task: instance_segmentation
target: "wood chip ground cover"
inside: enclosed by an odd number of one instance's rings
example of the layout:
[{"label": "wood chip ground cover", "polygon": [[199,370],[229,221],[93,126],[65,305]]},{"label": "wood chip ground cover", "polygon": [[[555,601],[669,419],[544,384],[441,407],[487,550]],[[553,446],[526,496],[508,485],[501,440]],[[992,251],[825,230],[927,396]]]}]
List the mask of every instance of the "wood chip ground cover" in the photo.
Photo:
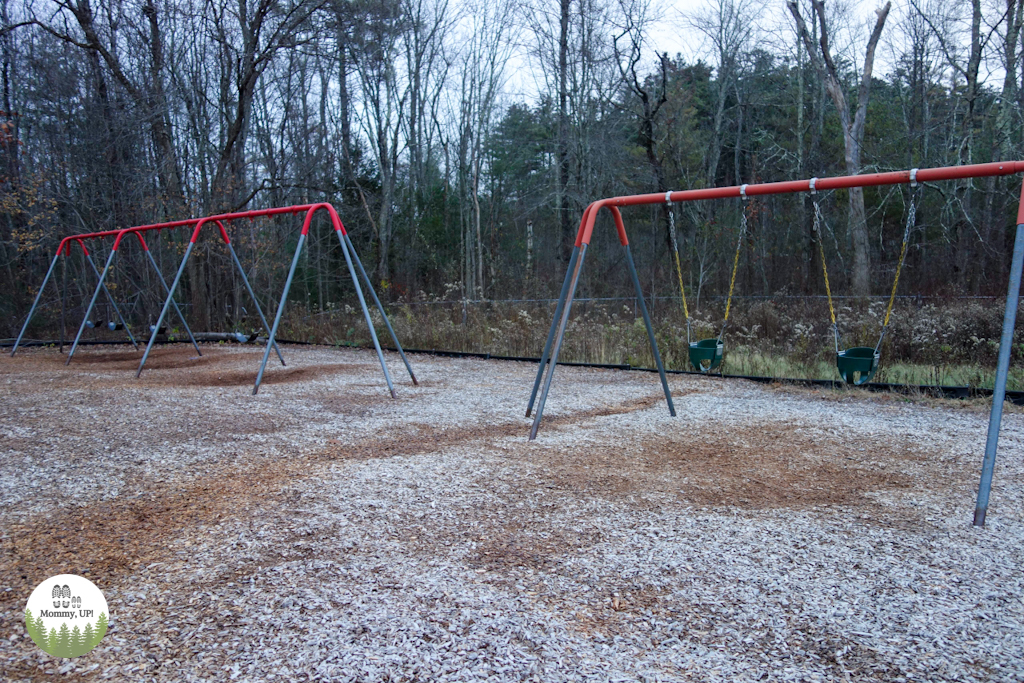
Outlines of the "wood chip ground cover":
[{"label": "wood chip ground cover", "polygon": [[[670,378],[679,418],[669,418],[655,375],[560,367],[538,441],[526,441],[530,421],[522,417],[536,367],[521,363],[413,356],[421,387],[412,386],[389,355],[400,399],[390,400],[374,354],[353,350],[284,348],[289,367],[271,366],[258,397],[249,390],[260,354],[250,348],[207,346],[201,359],[184,347],[158,349],[141,380],[134,379],[137,352],[81,350],[69,369],[53,350],[32,350],[0,361],[0,636],[0,679],[411,681],[423,680],[866,681],[1024,681],[1024,444],[1024,414],[1006,415],[988,527],[969,527],[986,424],[984,410],[860,394],[806,391],[679,376]],[[54,659],[37,649],[25,635],[22,612],[29,592],[41,579],[62,572],[86,574],[104,590],[111,609],[111,630],[96,651],[75,660]]]}]

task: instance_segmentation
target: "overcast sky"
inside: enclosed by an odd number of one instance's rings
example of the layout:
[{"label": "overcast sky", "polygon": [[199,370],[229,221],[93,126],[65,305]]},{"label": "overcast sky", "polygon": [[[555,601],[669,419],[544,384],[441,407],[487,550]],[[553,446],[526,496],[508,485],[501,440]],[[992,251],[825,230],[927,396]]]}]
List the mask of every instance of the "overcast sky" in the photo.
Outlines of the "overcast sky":
[{"label": "overcast sky", "polygon": [[[704,7],[710,7],[713,0],[654,0],[646,50],[647,67],[654,69],[655,53],[666,52],[673,57],[680,53],[689,63],[701,58],[709,60],[710,46],[702,33],[692,27],[692,18]],[[792,20],[785,5],[785,0],[762,0],[765,9],[752,18],[767,49],[775,53],[792,52],[795,48],[795,37],[792,33]],[[513,58],[506,91],[513,99],[532,101],[543,88],[536,82],[537,74],[533,73],[525,54],[519,54]],[[858,63],[862,60],[867,37],[876,20],[875,9],[884,4],[876,0],[829,0],[830,4],[841,1],[851,7],[851,26],[862,33],[861,39],[854,41]],[[887,73],[892,63],[891,49],[886,42],[885,33],[876,55],[875,74],[880,76]],[[887,21],[886,33],[890,32],[900,11],[894,6]],[[839,50],[848,35],[833,41],[834,49]]]},{"label": "overcast sky", "polygon": [[[691,27],[689,19],[711,4],[708,0],[661,0],[663,10],[657,14],[661,17],[651,26],[650,37],[653,48],[660,52],[667,52],[673,56],[678,52],[690,61],[705,54],[708,47],[702,34]],[[778,42],[782,38],[781,31],[792,32],[792,19],[786,7],[785,0],[764,0],[765,10],[751,19],[768,41]],[[868,35],[876,20],[875,10],[884,5],[884,0],[843,0],[851,9],[851,25],[863,27],[864,39],[859,47],[862,53]],[[879,47],[876,69],[884,72],[889,61],[888,55],[882,55],[883,47]],[[888,33],[899,13],[895,2],[887,20],[886,29]]]}]

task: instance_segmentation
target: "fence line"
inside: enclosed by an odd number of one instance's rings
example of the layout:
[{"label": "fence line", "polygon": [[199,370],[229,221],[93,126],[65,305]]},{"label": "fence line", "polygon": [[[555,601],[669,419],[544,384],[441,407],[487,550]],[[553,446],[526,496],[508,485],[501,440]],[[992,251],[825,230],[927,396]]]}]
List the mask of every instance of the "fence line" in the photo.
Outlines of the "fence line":
[{"label": "fence line", "polygon": [[[558,298],[542,298],[540,299],[465,299],[430,301],[400,301],[390,302],[390,306],[443,305],[469,305],[525,303],[556,303]],[[1000,300],[1000,296],[960,296],[952,297],[937,295],[897,295],[896,299],[921,301],[926,300],[957,301],[968,300]],[[801,299],[814,300],[824,300],[828,298],[824,295],[734,295],[732,299],[763,300],[797,300]],[[574,302],[635,302],[638,297],[576,297]],[[873,299],[887,301],[888,295],[880,294],[861,297],[854,295],[834,295],[832,299]],[[648,296],[646,300],[667,301],[682,301],[679,295],[652,296]],[[712,300],[727,299],[726,295],[702,295],[701,299]],[[332,311],[322,311],[327,314]]]}]

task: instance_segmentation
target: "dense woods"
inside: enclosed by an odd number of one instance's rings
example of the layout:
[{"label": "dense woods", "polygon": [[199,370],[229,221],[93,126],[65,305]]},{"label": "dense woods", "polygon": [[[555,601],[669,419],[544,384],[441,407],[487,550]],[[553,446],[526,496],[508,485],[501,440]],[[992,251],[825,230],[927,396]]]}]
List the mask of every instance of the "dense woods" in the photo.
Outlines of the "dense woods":
[{"label": "dense woods", "polygon": [[[556,295],[580,215],[588,202],[605,196],[1019,158],[1024,134],[1020,35],[1024,0],[912,1],[861,8],[833,0],[707,0],[696,10],[656,9],[645,0],[121,0],[2,0],[0,150],[0,309],[5,337],[14,334],[63,235],[235,210],[320,201],[334,202],[385,301],[542,298]],[[836,293],[885,295],[896,268],[911,190],[906,187],[820,194],[825,224],[816,232],[809,196],[778,196],[749,202],[737,290],[744,295],[822,294],[818,239],[822,241]],[[901,293],[924,295],[991,295],[1005,286],[1020,177],[940,183],[922,188]],[[632,209],[625,216],[647,294],[678,297],[671,246],[677,240],[684,281],[694,300],[725,294],[739,227],[738,200],[677,205],[672,223],[664,207]],[[185,277],[181,296],[198,331],[231,328],[245,309],[244,293],[214,235],[207,235]],[[235,225],[233,240],[272,312],[298,233],[299,223],[291,217]],[[314,233],[292,292],[296,309],[314,312],[341,308],[354,300],[340,249],[323,224]],[[581,287],[586,296],[629,296],[629,285],[607,216],[602,217]],[[126,247],[112,283],[137,320],[154,319],[159,295],[140,255]],[[165,273],[173,273],[188,236],[167,231],[151,245]],[[680,44],[656,53],[650,37],[670,22]]]}]

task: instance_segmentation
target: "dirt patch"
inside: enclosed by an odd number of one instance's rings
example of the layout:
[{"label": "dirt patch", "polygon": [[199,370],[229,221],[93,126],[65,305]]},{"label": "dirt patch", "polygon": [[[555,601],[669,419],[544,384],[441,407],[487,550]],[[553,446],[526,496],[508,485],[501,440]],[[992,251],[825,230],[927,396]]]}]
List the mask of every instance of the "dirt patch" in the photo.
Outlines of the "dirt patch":
[{"label": "dirt patch", "polygon": [[[561,426],[574,425],[581,420],[608,416],[625,414],[649,408],[665,400],[664,395],[660,393],[620,404],[600,407],[585,411],[579,411],[565,415],[544,418],[537,433],[541,433],[546,426],[550,428]],[[674,394],[675,399],[695,392],[690,391]]]},{"label": "dirt patch", "polygon": [[365,417],[371,414],[373,407],[378,406],[391,399],[378,394],[370,395],[362,395],[347,393],[345,395],[325,394],[319,397],[318,401],[321,409],[332,414],[348,417]]},{"label": "dirt patch", "polygon": [[[258,360],[251,370],[212,370],[200,373],[195,372],[176,376],[168,376],[159,378],[158,382],[165,385],[182,386],[213,386],[220,387],[253,385],[258,372]],[[350,364],[329,364],[301,367],[268,367],[263,377],[262,384],[283,384],[314,380],[318,378],[362,370],[361,366]]]},{"label": "dirt patch", "polygon": [[[236,351],[203,345],[202,356],[198,356],[192,347],[157,348],[148,359],[141,379],[148,385],[169,386],[198,386],[225,387],[253,385],[263,353],[252,351]],[[356,364],[341,363],[280,367],[277,357],[272,355],[263,378],[263,384],[284,384],[313,380],[319,377],[358,372],[365,368]],[[77,366],[117,373],[124,372],[123,380],[133,380],[144,351],[126,350],[103,352],[79,349],[67,370],[73,370]],[[64,370],[66,355],[46,354],[33,354],[22,362],[36,365],[39,369]],[[186,370],[184,372],[154,376],[152,370]],[[19,362],[21,372],[27,369]],[[246,369],[234,369],[241,364]]]},{"label": "dirt patch", "polygon": [[[202,356],[197,355],[195,349],[189,345],[170,348],[155,348],[147,360],[145,370],[188,368],[206,365],[229,357],[232,361],[251,358],[258,359],[257,353],[240,354],[227,352],[214,346],[201,347]],[[132,350],[108,352],[101,352],[78,349],[69,367],[78,365],[91,366],[103,366],[103,369],[136,371],[144,353],[144,347],[141,343],[138,351]],[[43,357],[52,364],[63,365],[66,359],[65,355],[47,356]]]},{"label": "dirt patch", "polygon": [[688,433],[670,437],[651,438],[619,448],[576,449],[552,458],[552,483],[559,488],[640,501],[652,495],[670,495],[693,505],[730,505],[747,508],[795,508],[820,505],[855,505],[871,502],[867,494],[884,489],[904,489],[913,483],[908,475],[879,468],[871,463],[923,457],[906,448],[870,442],[870,453],[860,443],[817,440],[804,435],[792,425],[773,423],[737,430]]}]

